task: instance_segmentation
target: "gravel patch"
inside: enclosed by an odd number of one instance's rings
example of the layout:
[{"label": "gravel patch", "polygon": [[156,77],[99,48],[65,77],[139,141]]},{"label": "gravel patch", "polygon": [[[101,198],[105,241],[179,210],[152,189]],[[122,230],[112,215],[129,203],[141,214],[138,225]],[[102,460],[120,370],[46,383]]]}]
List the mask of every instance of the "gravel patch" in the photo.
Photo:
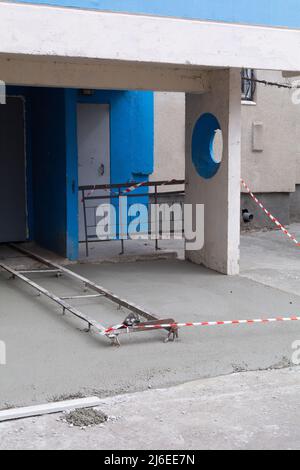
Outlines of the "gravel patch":
[{"label": "gravel patch", "polygon": [[63,421],[67,422],[70,426],[74,426],[82,428],[97,426],[104,423],[108,420],[108,416],[102,412],[94,409],[78,409],[64,415]]}]

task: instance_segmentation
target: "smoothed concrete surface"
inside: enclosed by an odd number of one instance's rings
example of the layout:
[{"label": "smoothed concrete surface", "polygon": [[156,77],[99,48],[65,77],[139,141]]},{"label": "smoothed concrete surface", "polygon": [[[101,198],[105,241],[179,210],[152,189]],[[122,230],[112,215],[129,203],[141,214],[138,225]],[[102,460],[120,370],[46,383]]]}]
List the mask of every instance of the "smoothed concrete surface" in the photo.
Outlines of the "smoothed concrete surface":
[{"label": "smoothed concrete surface", "polygon": [[[9,280],[8,274],[0,273],[0,339],[7,344],[7,366],[0,366],[0,407],[7,405],[19,406],[40,403],[61,396],[67,398],[79,392],[85,395],[97,395],[101,397],[155,387],[166,387],[192,380],[228,374],[239,371],[286,367],[290,365],[293,341],[300,339],[300,322],[245,326],[234,326],[181,330],[179,342],[164,344],[165,331],[141,333],[121,339],[121,348],[113,348],[104,338],[84,332],[86,325],[67,316],[63,318],[60,309],[45,298],[39,297],[29,288],[17,280]],[[164,317],[173,317],[178,321],[227,320],[300,314],[300,297],[271,288],[242,277],[226,277],[185,261],[157,261],[112,265],[75,265],[73,269],[119,294],[158,313]],[[116,306],[103,299],[97,300],[79,300],[76,305],[91,316],[107,325],[118,323],[126,316],[126,312],[117,310]],[[62,295],[81,292],[64,276],[58,281],[48,274],[43,277],[34,274],[33,279],[42,282],[45,287]]]},{"label": "smoothed concrete surface", "polygon": [[[173,250],[174,241],[166,241],[160,240],[158,243],[158,250],[156,250],[155,241],[147,240],[124,240],[124,253],[121,254],[122,247],[120,241],[112,240],[111,241],[99,242],[89,242],[89,256],[86,255],[86,246],[83,242],[79,246],[79,257],[80,263],[117,263],[167,259],[176,259],[178,245],[176,244]],[[183,241],[180,243],[183,245]]]},{"label": "smoothed concrete surface", "polygon": [[[131,450],[145,449],[150,450],[245,449],[289,449],[300,450],[300,413],[299,406],[300,384],[300,368],[281,370],[240,373],[229,376],[196,381],[167,389],[155,390],[103,399],[100,409],[112,419],[103,425],[84,429],[69,426],[61,420],[64,416],[58,415],[0,424],[0,449],[39,449],[81,449],[126,450],[129,456]],[[113,452],[107,452],[106,456],[111,457]]]},{"label": "smoothed concrete surface", "polygon": [[[293,242],[280,230],[275,231],[253,232],[242,234],[241,241],[241,276],[243,276],[271,287],[273,287],[289,293],[300,295],[300,247]],[[288,229],[300,242],[300,224],[292,224]]]}]

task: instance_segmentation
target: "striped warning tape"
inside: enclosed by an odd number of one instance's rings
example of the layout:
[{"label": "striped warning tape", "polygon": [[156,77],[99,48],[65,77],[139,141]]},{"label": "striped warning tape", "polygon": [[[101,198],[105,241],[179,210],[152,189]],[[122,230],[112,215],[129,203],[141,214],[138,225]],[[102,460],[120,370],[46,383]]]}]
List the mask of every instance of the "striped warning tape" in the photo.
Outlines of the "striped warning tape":
[{"label": "striped warning tape", "polygon": [[300,244],[296,238],[288,231],[286,227],[279,222],[277,218],[276,218],[267,210],[250,189],[246,183],[242,178],[241,182],[244,187],[255,202],[263,211],[277,227],[279,227],[282,232],[291,240],[298,246],[300,246]]},{"label": "striped warning tape", "polygon": [[[96,190],[96,185],[93,186],[95,187],[86,194],[88,195],[85,195],[85,198],[88,198],[92,196]],[[83,200],[84,200],[82,197],[81,201],[83,204]]]},{"label": "striped warning tape", "polygon": [[[111,193],[107,196],[122,196],[130,193],[137,189],[146,185],[148,185],[149,181],[144,181],[131,186],[132,187],[127,188],[123,191],[119,193],[120,192],[113,191],[110,189],[102,189],[100,190]],[[88,198],[92,196],[96,190],[97,185],[95,185],[93,189],[89,191],[85,197],[86,198]],[[177,182],[178,181],[173,179],[160,185],[160,187]],[[81,201],[82,203],[83,201],[83,197]]]},{"label": "striped warning tape", "polygon": [[162,329],[173,328],[175,329],[189,327],[205,327],[220,326],[231,325],[254,324],[262,324],[278,322],[283,322],[300,321],[300,317],[294,316],[290,317],[280,317],[264,319],[240,320],[221,321],[203,322],[171,323],[168,324],[135,326],[129,329],[126,325],[117,325],[109,328],[104,331],[104,334],[110,334],[118,331],[119,330],[126,329],[129,331],[136,331],[140,329],[158,330]]},{"label": "striped warning tape", "polygon": [[[127,194],[144,185],[149,182],[144,181],[146,182],[139,183],[128,188],[122,192],[121,193],[114,191],[113,191],[110,189],[101,189],[101,191],[108,192],[109,192],[108,197],[113,196],[121,196]],[[93,189],[89,191],[85,197],[85,198],[89,198],[90,197],[95,193],[97,186],[96,184]],[[82,197],[81,202],[83,202],[83,198]]]},{"label": "striped warning tape", "polygon": [[134,185],[126,189],[121,193],[123,194],[127,194],[132,192],[140,187],[141,187],[146,184],[148,184],[147,180],[146,182],[142,182]]},{"label": "striped warning tape", "polygon": [[[143,181],[145,182],[138,183],[126,189],[121,193],[123,194],[127,194],[145,185],[148,185],[149,182],[147,181]],[[178,181],[173,179],[160,185],[160,187],[162,187],[168,184],[176,183]]]}]

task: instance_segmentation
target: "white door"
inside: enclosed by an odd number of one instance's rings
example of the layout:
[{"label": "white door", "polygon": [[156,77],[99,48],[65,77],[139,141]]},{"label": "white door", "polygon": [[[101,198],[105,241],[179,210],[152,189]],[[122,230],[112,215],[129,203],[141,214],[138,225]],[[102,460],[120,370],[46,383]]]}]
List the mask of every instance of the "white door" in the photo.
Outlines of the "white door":
[{"label": "white door", "polygon": [[[110,112],[109,105],[97,104],[78,104],[77,111],[77,117],[78,127],[77,131],[78,139],[78,167],[79,186],[110,184]],[[96,237],[96,207],[102,203],[108,203],[110,199],[102,200],[98,200],[94,200],[86,201],[87,210],[86,212],[87,216],[88,234]],[[82,197],[79,193],[79,241],[85,240],[84,217]],[[86,195],[95,196],[101,196],[109,194],[109,192],[99,191],[86,191]]]}]

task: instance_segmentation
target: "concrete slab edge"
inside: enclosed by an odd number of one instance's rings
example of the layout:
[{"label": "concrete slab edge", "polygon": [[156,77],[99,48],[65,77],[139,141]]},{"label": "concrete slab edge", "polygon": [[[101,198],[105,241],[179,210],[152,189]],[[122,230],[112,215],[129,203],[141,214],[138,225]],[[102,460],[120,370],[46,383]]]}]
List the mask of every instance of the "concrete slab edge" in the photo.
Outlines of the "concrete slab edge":
[{"label": "concrete slab edge", "polygon": [[78,263],[79,264],[112,264],[129,263],[149,261],[171,260],[175,260],[178,256],[176,251],[172,252],[163,252],[155,254],[155,253],[151,254],[133,255],[122,255],[110,258],[104,258],[100,259],[94,258],[88,259],[86,260],[81,258]]}]

